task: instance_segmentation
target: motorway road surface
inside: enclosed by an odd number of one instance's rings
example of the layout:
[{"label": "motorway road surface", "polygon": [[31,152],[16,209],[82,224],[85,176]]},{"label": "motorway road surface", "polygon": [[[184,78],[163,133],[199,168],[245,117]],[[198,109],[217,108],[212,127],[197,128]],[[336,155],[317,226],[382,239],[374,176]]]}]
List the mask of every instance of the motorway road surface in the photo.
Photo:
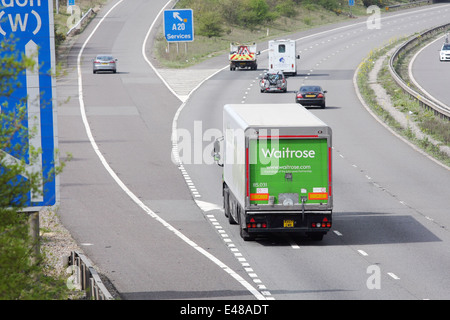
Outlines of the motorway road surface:
[{"label": "motorway road surface", "polygon": [[[382,46],[391,39],[417,32],[450,20],[450,5],[433,5],[383,16],[380,29],[368,30],[365,18],[294,34],[302,57],[298,76],[288,79],[288,94],[261,94],[256,82],[267,62],[266,53],[260,55],[259,70],[230,72],[228,68],[214,75],[189,96],[183,88],[169,90],[141,53],[148,30],[167,1],[134,0],[130,1],[110,1],[76,42],[68,57],[69,74],[58,81],[58,100],[71,99],[58,108],[59,146],[62,154],[69,152],[74,155],[61,176],[61,219],[88,256],[116,287],[124,299],[450,299],[450,261],[449,172],[392,135],[363,108],[355,93],[352,75],[371,49]],[[297,237],[274,237],[251,242],[242,242],[237,226],[229,226],[221,210],[221,171],[207,156],[213,138],[221,133],[221,110],[225,103],[281,103],[294,101],[294,91],[303,83],[320,83],[328,92],[326,110],[310,109],[333,128],[334,147],[333,158],[335,212],[333,230],[319,243]],[[111,52],[119,59],[118,74],[92,74],[91,59],[98,52]],[[180,151],[182,166],[172,161],[172,130],[174,123],[178,134],[191,139],[191,156],[182,140],[177,141],[186,148]],[[227,66],[226,56],[220,56],[192,68],[191,77]],[[169,83],[176,83],[171,72],[164,73]],[[78,75],[77,58],[80,54],[81,64]],[[259,50],[268,48],[265,42]]]},{"label": "motorway road surface", "polygon": [[431,97],[441,105],[446,106],[450,109],[450,92],[449,92],[446,79],[448,79],[450,72],[450,63],[447,61],[439,61],[439,54],[445,39],[446,35],[439,37],[427,45],[418,53],[410,67],[411,74],[415,82],[418,86],[427,96]]}]

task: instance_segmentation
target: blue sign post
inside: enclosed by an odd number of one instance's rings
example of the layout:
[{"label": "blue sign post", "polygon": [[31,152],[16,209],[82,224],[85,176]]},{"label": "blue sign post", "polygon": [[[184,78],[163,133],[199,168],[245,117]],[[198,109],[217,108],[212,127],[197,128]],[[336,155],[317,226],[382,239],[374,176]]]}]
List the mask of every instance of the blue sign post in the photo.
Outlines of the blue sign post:
[{"label": "blue sign post", "polygon": [[[55,173],[57,140],[55,80],[53,76],[55,69],[55,57],[53,7],[53,0],[30,0],[26,1],[8,0],[1,3],[0,10],[0,41],[14,43],[15,51],[2,53],[5,57],[13,55],[19,60],[24,56],[34,60],[36,66],[21,72],[13,84],[13,91],[10,95],[0,98],[0,113],[18,113],[20,106],[25,107],[26,111],[22,124],[25,131],[12,138],[12,147],[0,151],[5,154],[4,160],[11,163],[25,162],[26,170],[28,174],[20,179],[27,179],[35,173],[41,173],[38,183],[40,192],[31,192],[27,196],[26,211],[37,211],[38,208],[52,206],[59,203],[59,181]],[[32,150],[40,150],[38,157],[32,161]],[[23,147],[17,148],[13,147],[18,144]],[[27,137],[25,141],[19,137]]]},{"label": "blue sign post", "polygon": [[168,42],[190,42],[194,41],[194,32],[193,13],[192,9],[174,9],[170,10],[164,10],[164,31],[165,37]]}]

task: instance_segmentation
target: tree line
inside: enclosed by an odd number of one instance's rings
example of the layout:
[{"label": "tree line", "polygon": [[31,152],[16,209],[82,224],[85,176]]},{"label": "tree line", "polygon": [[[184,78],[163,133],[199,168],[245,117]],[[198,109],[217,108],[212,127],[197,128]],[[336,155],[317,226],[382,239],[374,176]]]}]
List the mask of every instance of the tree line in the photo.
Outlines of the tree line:
[{"label": "tree line", "polygon": [[[342,7],[342,3],[346,4],[346,0],[180,0],[176,7],[181,8],[188,8],[193,9],[194,13],[195,25],[196,34],[209,37],[221,37],[228,27],[235,26],[253,30],[272,22],[280,17],[295,18],[300,12],[300,10],[313,10],[318,8],[322,8],[339,14]],[[357,2],[366,6],[375,5],[384,6],[393,1],[383,0],[358,0]]]}]

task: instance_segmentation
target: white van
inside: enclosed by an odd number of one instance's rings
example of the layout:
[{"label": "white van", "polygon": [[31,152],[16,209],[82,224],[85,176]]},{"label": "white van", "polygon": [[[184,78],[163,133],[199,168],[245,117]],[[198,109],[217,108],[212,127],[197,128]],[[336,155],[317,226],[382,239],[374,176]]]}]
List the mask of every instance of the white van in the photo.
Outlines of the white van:
[{"label": "white van", "polygon": [[269,72],[275,72],[282,71],[286,75],[296,75],[297,71],[296,60],[301,58],[296,52],[296,42],[293,40],[287,39],[285,40],[273,40],[269,41]]}]

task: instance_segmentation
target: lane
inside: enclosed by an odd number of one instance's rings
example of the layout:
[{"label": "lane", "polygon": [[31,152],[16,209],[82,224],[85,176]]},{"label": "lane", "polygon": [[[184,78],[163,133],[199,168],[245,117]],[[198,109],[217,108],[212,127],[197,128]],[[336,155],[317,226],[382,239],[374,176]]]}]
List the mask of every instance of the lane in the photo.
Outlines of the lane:
[{"label": "lane", "polygon": [[[263,70],[234,72],[226,71],[219,73],[193,94],[180,116],[179,127],[193,134],[195,126],[201,123],[203,130],[212,129],[221,130],[221,109],[225,103],[253,103],[294,102],[293,92],[303,83],[318,83],[328,90],[328,107],[324,110],[310,109],[333,128],[334,138],[333,160],[335,200],[334,233],[327,235],[321,243],[308,242],[301,238],[276,238],[248,243],[240,240],[238,227],[229,226],[218,210],[215,214],[256,274],[275,297],[285,299],[437,299],[450,297],[447,290],[449,278],[445,271],[450,265],[448,246],[450,240],[448,208],[450,204],[445,191],[450,189],[448,171],[430,161],[393,136],[367,113],[356,96],[353,85],[353,75],[358,65],[372,49],[384,45],[391,39],[423,30],[449,20],[448,4],[412,10],[384,17],[380,30],[367,30],[364,20],[355,21],[355,27],[343,27],[335,31],[317,30],[317,36],[310,32],[293,35],[302,51],[299,76],[288,78],[288,94],[260,94],[255,80]],[[220,191],[221,169],[204,163],[185,165],[203,201],[220,205],[222,200]],[[380,290],[367,288],[368,268],[376,266],[380,269],[381,286]],[[202,141],[204,150],[210,146],[212,139]],[[260,69],[266,63],[262,55],[259,64]]]},{"label": "lane", "polygon": [[[67,165],[61,177],[61,205],[58,212],[63,223],[102,273],[109,277],[124,299],[255,299],[246,282],[241,280],[242,268],[224,247],[211,223],[193,201],[179,170],[171,161],[171,122],[180,102],[157,77],[142,57],[141,48],[150,25],[168,1],[140,1],[110,1],[78,39],[68,56],[68,74],[58,81],[58,96],[60,100],[71,99],[60,106],[58,114],[61,154],[72,153],[73,159]],[[95,153],[82,122],[78,92],[77,57],[83,44],[103,17],[105,18],[85,47],[82,57],[81,73],[83,81],[82,94],[91,131],[100,151],[111,168],[143,205],[154,211],[146,212],[130,198],[107,171]],[[113,53],[119,61],[117,74],[92,74],[91,59],[99,52]],[[106,16],[115,4],[119,5]]]},{"label": "lane", "polygon": [[415,58],[411,66],[411,73],[415,82],[427,96],[437,99],[437,102],[446,106],[450,106],[450,93],[448,92],[445,79],[447,78],[450,71],[450,64],[446,61],[439,61],[439,53],[447,35],[441,36],[421,50]]}]

